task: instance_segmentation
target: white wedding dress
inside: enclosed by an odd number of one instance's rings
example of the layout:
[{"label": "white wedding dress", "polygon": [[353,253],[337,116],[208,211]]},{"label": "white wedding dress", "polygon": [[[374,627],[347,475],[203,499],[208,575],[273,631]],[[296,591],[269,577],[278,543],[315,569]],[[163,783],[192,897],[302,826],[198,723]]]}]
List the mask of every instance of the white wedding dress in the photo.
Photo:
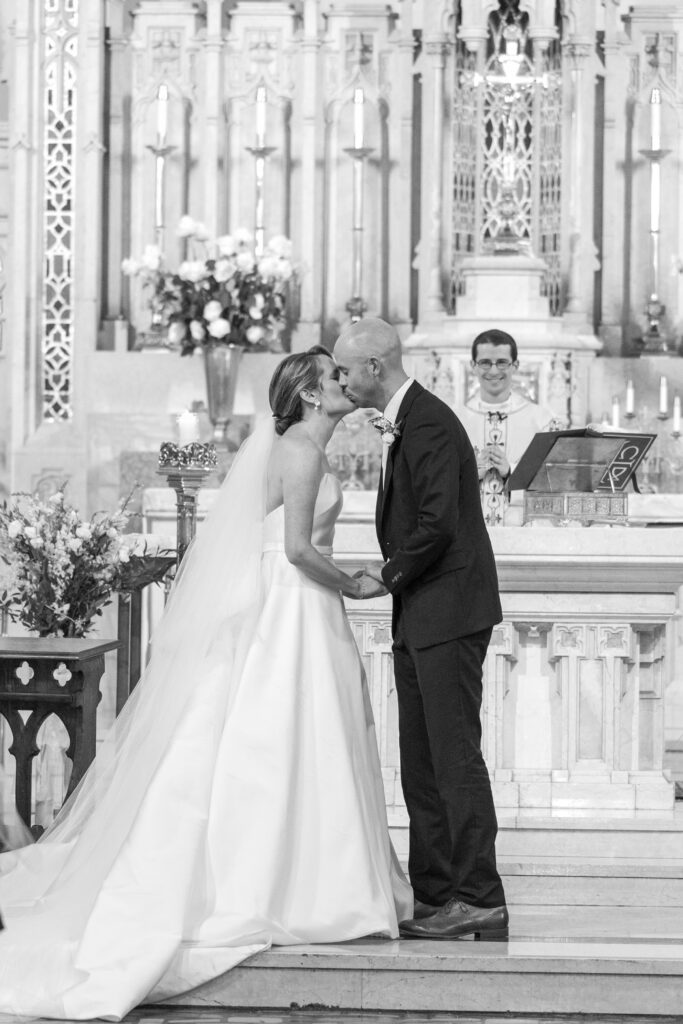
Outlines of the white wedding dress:
[{"label": "white wedding dress", "polygon": [[[308,578],[288,562],[284,552],[284,515],[281,507],[262,517],[260,533],[260,596],[243,649],[244,629],[230,649],[211,640],[212,657],[197,655],[202,672],[186,688],[182,713],[176,715],[140,794],[134,783],[118,791],[128,758],[144,776],[151,753],[140,754],[138,747],[153,746],[153,718],[143,725],[149,735],[125,738],[98,804],[74,823],[35,845],[0,856],[0,902],[7,929],[0,933],[0,1013],[69,1019],[122,1018],[133,1006],[190,990],[273,944],[339,942],[373,934],[397,938],[397,921],[412,914],[412,892],[399,867],[389,839],[381,774],[367,684],[340,595]],[[313,542],[323,554],[331,554],[334,528],[343,500],[337,478],[324,475],[315,506]],[[175,674],[186,670],[180,653],[192,642],[186,634],[185,646],[174,648],[163,668],[169,688],[176,685]],[[129,728],[147,713],[144,695]],[[203,596],[205,618],[208,601],[219,602],[217,582],[215,595]],[[131,803],[134,809],[118,821],[120,808]],[[157,716],[166,714],[156,694]]]}]

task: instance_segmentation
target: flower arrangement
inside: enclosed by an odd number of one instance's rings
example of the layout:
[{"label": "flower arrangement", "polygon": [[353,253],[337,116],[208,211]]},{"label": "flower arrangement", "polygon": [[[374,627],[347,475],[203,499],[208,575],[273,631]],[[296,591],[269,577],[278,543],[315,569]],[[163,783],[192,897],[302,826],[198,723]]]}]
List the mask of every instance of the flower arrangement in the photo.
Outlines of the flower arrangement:
[{"label": "flower arrangement", "polygon": [[146,547],[136,554],[137,539],[133,534],[123,535],[123,530],[130,516],[124,502],[119,510],[111,514],[97,513],[87,522],[66,500],[63,486],[45,502],[26,494],[15,495],[14,503],[0,505],[0,557],[6,566],[4,584],[0,594],[0,610],[5,611],[10,619],[43,636],[84,637],[117,590],[132,590],[162,578],[175,560],[173,556],[150,559],[146,557]]},{"label": "flower arrangement", "polygon": [[164,257],[157,245],[147,245],[140,261],[130,258],[123,260],[122,270],[127,276],[139,277],[152,294],[153,323],[168,325],[170,345],[180,346],[181,355],[190,355],[197,349],[222,344],[233,344],[247,349],[280,351],[280,335],[285,325],[285,312],[288,284],[294,273],[291,257],[292,244],[284,235],[271,238],[262,254],[255,254],[253,235],[244,228],[212,240],[205,226],[185,215],[178,225],[178,234],[187,240],[190,257],[174,271],[164,269]]}]

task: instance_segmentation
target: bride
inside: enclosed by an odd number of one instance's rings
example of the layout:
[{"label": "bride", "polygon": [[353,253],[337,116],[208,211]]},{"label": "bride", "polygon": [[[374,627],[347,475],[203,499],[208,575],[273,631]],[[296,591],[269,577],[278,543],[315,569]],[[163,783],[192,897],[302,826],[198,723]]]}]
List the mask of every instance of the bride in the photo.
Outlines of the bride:
[{"label": "bride", "polygon": [[412,916],[412,892],[398,865],[388,835],[382,782],[367,686],[341,597],[368,598],[384,590],[367,576],[356,580],[336,567],[331,557],[335,521],[343,504],[340,486],[326,461],[325,448],[337,423],[355,407],[342,391],[334,361],[324,348],[285,357],[272,376],[269,398],[274,417],[257,428],[240,452],[183,564],[161,622],[155,629],[151,661],[87,774],[56,821],[37,844],[0,855],[0,902],[6,927],[0,934],[0,1013],[69,1019],[120,1018],[142,1001],[159,1001],[200,985],[271,945],[336,942],[374,934],[397,938],[398,920]]}]

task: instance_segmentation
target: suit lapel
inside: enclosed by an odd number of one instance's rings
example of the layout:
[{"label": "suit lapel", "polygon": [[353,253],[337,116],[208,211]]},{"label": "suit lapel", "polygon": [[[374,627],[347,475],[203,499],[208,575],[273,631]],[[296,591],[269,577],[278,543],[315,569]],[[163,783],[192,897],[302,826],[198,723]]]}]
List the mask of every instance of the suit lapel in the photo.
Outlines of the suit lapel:
[{"label": "suit lapel", "polygon": [[[380,529],[391,485],[396,449],[402,440],[402,436],[395,440],[389,448],[383,482],[378,493],[377,524],[378,534]],[[414,381],[409,388],[402,401],[396,419],[396,423],[401,425],[401,436],[405,426],[405,421],[416,398],[424,389],[418,382]]]}]

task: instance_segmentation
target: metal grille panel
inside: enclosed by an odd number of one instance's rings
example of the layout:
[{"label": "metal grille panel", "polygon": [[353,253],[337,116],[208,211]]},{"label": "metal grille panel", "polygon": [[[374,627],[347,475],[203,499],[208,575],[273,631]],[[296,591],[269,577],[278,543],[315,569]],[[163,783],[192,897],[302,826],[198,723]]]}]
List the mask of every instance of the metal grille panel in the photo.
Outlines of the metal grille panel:
[{"label": "metal grille panel", "polygon": [[44,163],[43,250],[44,268],[42,314],[42,378],[43,392],[42,415],[47,421],[67,419],[72,413],[73,297],[74,160],[78,35],[78,0],[44,0],[44,51],[43,149]]}]

